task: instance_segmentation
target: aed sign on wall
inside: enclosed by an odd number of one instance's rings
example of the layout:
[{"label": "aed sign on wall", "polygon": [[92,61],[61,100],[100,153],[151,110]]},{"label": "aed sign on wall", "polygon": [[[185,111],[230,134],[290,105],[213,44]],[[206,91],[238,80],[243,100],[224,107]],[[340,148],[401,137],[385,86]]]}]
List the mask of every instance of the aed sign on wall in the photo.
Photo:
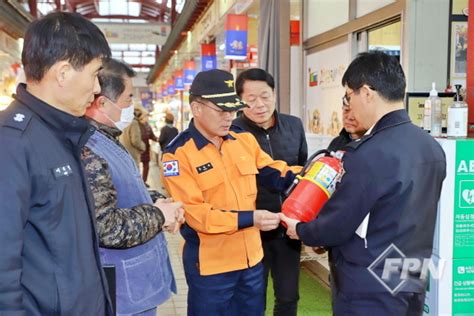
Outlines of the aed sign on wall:
[{"label": "aed sign on wall", "polygon": [[467,140],[464,141],[460,140],[456,142],[456,165],[454,203],[454,225],[453,252],[454,258],[470,258],[474,257],[474,158],[472,153],[474,152],[474,142]]}]

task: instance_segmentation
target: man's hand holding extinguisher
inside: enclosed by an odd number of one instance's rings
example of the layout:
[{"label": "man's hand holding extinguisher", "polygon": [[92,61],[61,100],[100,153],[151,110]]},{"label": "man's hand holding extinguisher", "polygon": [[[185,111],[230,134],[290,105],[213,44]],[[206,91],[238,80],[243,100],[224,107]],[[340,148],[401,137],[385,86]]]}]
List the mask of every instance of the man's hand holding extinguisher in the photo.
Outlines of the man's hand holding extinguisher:
[{"label": "man's hand holding extinguisher", "polygon": [[267,231],[275,229],[279,226],[280,220],[279,214],[270,212],[267,210],[255,210],[253,214],[254,227],[255,226],[256,227],[262,231]]},{"label": "man's hand holding extinguisher", "polygon": [[299,239],[299,237],[296,231],[296,225],[301,221],[287,217],[284,213],[278,213],[279,216],[281,221],[285,223],[287,227],[287,235],[292,239],[300,240]]}]

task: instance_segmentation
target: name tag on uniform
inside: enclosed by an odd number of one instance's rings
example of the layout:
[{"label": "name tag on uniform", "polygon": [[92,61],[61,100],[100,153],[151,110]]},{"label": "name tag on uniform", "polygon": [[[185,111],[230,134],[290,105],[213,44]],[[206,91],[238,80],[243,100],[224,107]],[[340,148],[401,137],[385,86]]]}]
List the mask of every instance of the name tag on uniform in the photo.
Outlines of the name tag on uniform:
[{"label": "name tag on uniform", "polygon": [[210,163],[211,162],[207,163],[203,165],[196,167],[196,169],[198,173],[199,174],[209,170],[213,168],[212,164]]},{"label": "name tag on uniform", "polygon": [[65,166],[58,167],[51,169],[54,177],[56,179],[63,177],[72,175],[73,173],[72,169],[70,165],[63,165]]}]

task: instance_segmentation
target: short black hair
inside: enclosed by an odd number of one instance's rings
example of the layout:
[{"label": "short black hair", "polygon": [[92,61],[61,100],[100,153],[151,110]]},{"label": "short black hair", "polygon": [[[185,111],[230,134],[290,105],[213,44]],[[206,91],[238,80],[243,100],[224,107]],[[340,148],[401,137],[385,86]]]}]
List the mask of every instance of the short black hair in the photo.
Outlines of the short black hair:
[{"label": "short black hair", "polygon": [[103,61],[103,67],[100,71],[98,77],[101,88],[101,95],[105,96],[115,102],[123,92],[125,88],[125,83],[124,81],[125,77],[133,78],[136,74],[134,70],[127,64],[121,61],[111,58]]},{"label": "short black hair", "polygon": [[269,73],[262,69],[258,68],[252,68],[247,70],[246,70],[239,74],[237,78],[235,86],[236,86],[236,92],[238,96],[241,96],[243,92],[243,88],[245,81],[249,80],[250,81],[263,81],[274,90],[275,85],[274,78]]},{"label": "short black hair", "polygon": [[98,27],[88,20],[80,15],[75,13],[63,12],[53,12],[31,23],[28,28],[25,35],[22,57],[26,79],[33,81],[41,81],[48,70],[56,63],[60,61],[68,61],[77,70],[81,70],[86,65],[96,58],[108,58],[111,54],[110,49],[105,37]]},{"label": "short black hair", "polygon": [[360,53],[351,63],[344,74],[342,80],[342,85],[356,91],[360,89],[364,84],[368,85],[370,88],[378,92],[380,96],[388,101],[393,102],[400,101],[404,99],[406,84],[405,74],[397,58],[386,54],[382,52],[375,51],[371,52]]}]

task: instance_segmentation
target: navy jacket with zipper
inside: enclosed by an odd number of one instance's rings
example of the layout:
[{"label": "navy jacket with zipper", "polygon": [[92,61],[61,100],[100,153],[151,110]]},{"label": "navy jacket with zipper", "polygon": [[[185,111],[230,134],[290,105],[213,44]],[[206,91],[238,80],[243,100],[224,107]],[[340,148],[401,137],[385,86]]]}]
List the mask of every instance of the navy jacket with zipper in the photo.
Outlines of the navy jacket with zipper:
[{"label": "navy jacket with zipper", "polygon": [[[233,121],[233,125],[249,132],[253,134],[257,140],[261,148],[275,160],[283,160],[289,165],[304,165],[307,159],[308,152],[304,129],[301,120],[294,116],[279,113],[274,111],[275,125],[268,129],[261,128],[243,114]],[[283,199],[281,193],[271,191],[259,184],[256,205],[257,209],[265,209],[277,213],[281,211],[281,206]],[[278,228],[268,232],[262,232],[262,239],[280,238],[285,236],[284,228],[281,226]]]},{"label": "navy jacket with zipper", "polygon": [[18,85],[15,101],[0,114],[0,237],[2,248],[0,259],[0,315],[111,315],[112,311],[107,292],[107,283],[101,267],[95,224],[94,204],[87,185],[80,157],[81,149],[95,129],[83,118],[73,116],[52,107],[27,92],[25,85]]}]

